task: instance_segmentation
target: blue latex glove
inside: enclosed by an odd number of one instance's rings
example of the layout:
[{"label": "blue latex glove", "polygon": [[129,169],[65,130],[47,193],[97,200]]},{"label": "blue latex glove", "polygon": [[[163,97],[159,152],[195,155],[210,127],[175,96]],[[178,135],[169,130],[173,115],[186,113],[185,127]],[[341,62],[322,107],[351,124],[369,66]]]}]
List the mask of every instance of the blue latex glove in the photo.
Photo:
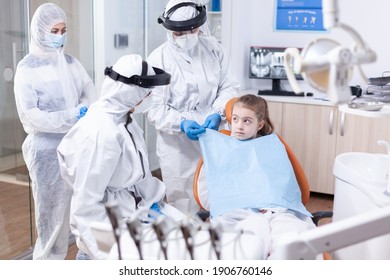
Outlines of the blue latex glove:
[{"label": "blue latex glove", "polygon": [[213,129],[214,130],[218,130],[219,126],[221,122],[221,117],[218,113],[214,113],[214,114],[209,115],[206,119],[204,124],[202,126],[205,128]]},{"label": "blue latex glove", "polygon": [[194,140],[199,140],[198,135],[205,132],[205,128],[201,126],[196,122],[192,120],[183,120],[180,126],[182,131],[186,134],[189,139]]},{"label": "blue latex glove", "polygon": [[[154,219],[155,219],[160,215],[165,215],[161,212],[160,208],[160,204],[159,202],[155,202],[155,204],[154,202],[150,208],[151,211],[155,213],[151,214],[149,214],[148,217]],[[153,215],[154,214],[156,215]]]},{"label": "blue latex glove", "polygon": [[84,106],[85,107],[80,108],[80,113],[78,117],[78,119],[80,119],[85,116],[85,115],[88,110],[88,108]]}]

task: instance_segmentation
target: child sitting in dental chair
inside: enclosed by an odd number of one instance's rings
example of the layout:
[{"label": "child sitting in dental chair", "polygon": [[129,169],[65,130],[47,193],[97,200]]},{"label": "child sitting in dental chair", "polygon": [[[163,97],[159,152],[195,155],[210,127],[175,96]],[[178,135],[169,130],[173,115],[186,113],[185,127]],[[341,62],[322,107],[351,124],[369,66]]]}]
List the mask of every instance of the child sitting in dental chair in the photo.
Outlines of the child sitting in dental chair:
[{"label": "child sitting in dental chair", "polygon": [[[284,146],[274,131],[273,125],[270,119],[266,100],[256,95],[243,95],[235,102],[232,110],[231,137],[209,130],[199,136],[200,143],[205,170],[211,223],[220,225],[224,230],[236,228],[242,229],[244,223],[246,231],[251,229],[259,235],[259,240],[262,244],[264,258],[272,258],[272,254],[280,239],[285,233],[300,232],[315,228],[310,215],[302,203],[301,192],[292,167]],[[257,221],[249,224],[248,220]]]}]

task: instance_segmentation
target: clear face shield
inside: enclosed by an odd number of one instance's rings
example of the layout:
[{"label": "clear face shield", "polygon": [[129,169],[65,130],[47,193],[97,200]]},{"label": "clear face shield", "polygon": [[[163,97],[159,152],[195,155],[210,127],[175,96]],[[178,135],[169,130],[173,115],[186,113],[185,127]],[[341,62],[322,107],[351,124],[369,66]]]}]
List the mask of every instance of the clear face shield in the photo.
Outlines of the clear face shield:
[{"label": "clear face shield", "polygon": [[207,16],[206,7],[192,2],[182,2],[184,3],[179,3],[173,6],[162,14],[158,19],[158,23],[162,24],[167,30],[168,36],[168,40],[184,49],[189,50],[193,48],[197,44],[198,36],[208,36],[210,33],[207,23]]}]

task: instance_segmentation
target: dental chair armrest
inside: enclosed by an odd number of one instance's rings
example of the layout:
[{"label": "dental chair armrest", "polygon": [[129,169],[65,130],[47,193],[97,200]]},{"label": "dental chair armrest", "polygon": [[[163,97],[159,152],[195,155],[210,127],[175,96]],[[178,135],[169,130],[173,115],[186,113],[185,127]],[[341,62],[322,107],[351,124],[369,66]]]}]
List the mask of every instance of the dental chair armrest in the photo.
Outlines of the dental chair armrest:
[{"label": "dental chair armrest", "polygon": [[317,226],[318,226],[319,221],[324,218],[332,218],[333,214],[333,211],[320,211],[312,213],[313,218],[312,216],[313,223]]},{"label": "dental chair armrest", "polygon": [[[324,218],[332,218],[333,214],[333,212],[331,211],[318,211],[320,212],[315,212],[311,214],[313,215],[312,219],[315,225],[318,226],[318,222]],[[196,215],[203,221],[207,221],[210,215],[210,212],[202,209],[203,210],[199,210]]]}]

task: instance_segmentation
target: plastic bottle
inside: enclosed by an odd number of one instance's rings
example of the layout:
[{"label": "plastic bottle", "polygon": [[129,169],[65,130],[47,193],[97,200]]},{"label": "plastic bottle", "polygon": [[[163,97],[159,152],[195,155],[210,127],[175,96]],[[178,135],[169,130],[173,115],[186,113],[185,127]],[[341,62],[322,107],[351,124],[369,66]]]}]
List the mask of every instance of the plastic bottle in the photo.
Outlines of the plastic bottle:
[{"label": "plastic bottle", "polygon": [[220,0],[212,0],[211,7],[211,11],[216,12],[222,11],[221,10]]}]

